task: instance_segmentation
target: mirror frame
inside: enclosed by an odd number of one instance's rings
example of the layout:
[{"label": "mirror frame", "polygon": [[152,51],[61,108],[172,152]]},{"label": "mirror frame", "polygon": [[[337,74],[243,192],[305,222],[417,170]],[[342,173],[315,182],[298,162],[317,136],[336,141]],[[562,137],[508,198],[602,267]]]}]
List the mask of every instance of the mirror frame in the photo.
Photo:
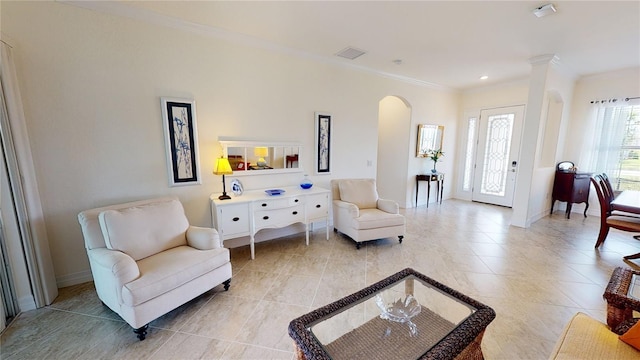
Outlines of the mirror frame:
[{"label": "mirror frame", "polygon": [[420,124],[418,125],[416,153],[416,157],[428,157],[429,150],[435,150],[442,149],[443,143],[444,126],[440,125],[426,124]]}]

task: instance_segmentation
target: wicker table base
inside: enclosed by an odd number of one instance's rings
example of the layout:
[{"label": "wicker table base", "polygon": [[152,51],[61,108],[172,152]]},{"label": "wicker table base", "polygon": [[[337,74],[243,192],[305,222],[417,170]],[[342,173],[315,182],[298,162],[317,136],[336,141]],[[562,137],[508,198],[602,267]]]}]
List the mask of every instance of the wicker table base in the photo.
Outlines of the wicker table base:
[{"label": "wicker table base", "polygon": [[[484,358],[481,347],[481,344],[484,333],[484,329],[462,352],[455,357],[455,360],[484,360]],[[311,360],[306,358],[302,350],[298,347],[296,342],[294,340],[294,346],[295,358],[298,360]],[[407,358],[399,358],[405,360]]]},{"label": "wicker table base", "polygon": [[607,325],[614,331],[622,323],[633,319],[633,311],[640,311],[640,300],[629,295],[629,291],[631,286],[634,275],[640,275],[640,272],[618,267],[614,271],[603,296],[607,302]]}]

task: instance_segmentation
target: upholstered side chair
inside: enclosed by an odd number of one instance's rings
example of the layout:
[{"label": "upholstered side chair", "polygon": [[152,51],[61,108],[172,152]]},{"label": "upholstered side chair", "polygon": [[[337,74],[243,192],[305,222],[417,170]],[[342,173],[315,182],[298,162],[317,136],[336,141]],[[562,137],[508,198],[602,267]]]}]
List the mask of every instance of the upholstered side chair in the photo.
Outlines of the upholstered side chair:
[{"label": "upholstered side chair", "polygon": [[[634,232],[640,232],[640,217],[630,216],[627,213],[612,211],[611,202],[614,199],[613,192],[608,184],[608,180],[605,174],[597,174],[592,176],[590,180],[596,191],[600,207],[600,218],[601,224],[599,233],[595,248],[597,248],[604,243],[611,227],[613,228],[625,231]],[[640,254],[625,256],[625,259],[632,259],[639,258]]]},{"label": "upholstered side chair", "polygon": [[190,226],[181,203],[177,198],[158,198],[97,208],[81,212],[78,216],[98,297],[108,307],[115,312],[133,328],[139,340],[145,340],[148,323],[222,283],[228,291],[232,274],[229,251],[222,246],[216,229]]},{"label": "upholstered side chair", "polygon": [[401,244],[405,233],[405,217],[399,213],[399,206],[395,201],[379,198],[375,179],[331,179],[334,230],[345,234],[356,242],[356,249],[360,248],[362,242],[372,240],[397,236]]}]

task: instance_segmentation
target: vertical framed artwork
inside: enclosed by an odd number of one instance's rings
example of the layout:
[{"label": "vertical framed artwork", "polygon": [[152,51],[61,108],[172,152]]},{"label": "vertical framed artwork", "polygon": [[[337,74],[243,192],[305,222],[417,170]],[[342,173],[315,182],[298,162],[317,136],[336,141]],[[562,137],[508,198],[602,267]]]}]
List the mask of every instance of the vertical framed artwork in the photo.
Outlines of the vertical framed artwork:
[{"label": "vertical framed artwork", "polygon": [[198,149],[195,104],[195,100],[185,99],[168,98],[162,97],[161,101],[163,121],[163,125],[165,136],[166,153],[169,183],[170,186],[192,185],[201,183]]},{"label": "vertical framed artwork", "polygon": [[332,117],[330,114],[315,112],[315,150],[316,174],[331,174],[331,148],[332,126]]}]

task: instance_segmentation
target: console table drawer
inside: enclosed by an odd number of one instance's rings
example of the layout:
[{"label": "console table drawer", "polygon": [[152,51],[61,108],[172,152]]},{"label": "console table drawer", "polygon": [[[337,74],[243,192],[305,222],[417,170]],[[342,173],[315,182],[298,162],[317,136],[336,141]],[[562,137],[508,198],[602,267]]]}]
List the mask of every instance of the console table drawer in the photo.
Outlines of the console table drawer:
[{"label": "console table drawer", "polygon": [[216,208],[214,215],[216,217],[215,222],[218,228],[217,229],[223,239],[233,238],[234,237],[248,235],[250,231],[250,216],[248,204],[244,203],[238,204],[230,204]]},{"label": "console table drawer", "polygon": [[307,214],[307,218],[310,219],[322,218],[327,217],[328,213],[329,205],[328,194],[323,194],[312,195],[308,196],[305,202]]},{"label": "console table drawer", "polygon": [[259,211],[261,209],[275,209],[288,207],[293,206],[297,204],[301,204],[304,202],[300,198],[296,197],[286,197],[288,198],[270,199],[266,199],[255,203],[255,209]]},{"label": "console table drawer", "polygon": [[263,211],[259,210],[255,212],[255,225],[256,229],[272,227],[280,227],[299,222],[305,222],[304,209],[302,204],[284,208],[267,210]]}]

